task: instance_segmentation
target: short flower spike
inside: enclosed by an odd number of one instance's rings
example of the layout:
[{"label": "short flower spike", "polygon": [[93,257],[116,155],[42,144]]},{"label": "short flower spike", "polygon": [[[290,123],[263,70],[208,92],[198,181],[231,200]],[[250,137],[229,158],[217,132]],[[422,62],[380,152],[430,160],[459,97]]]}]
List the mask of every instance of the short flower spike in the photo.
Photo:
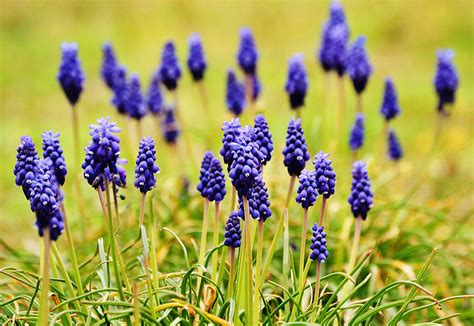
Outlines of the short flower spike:
[{"label": "short flower spike", "polygon": [[61,46],[62,58],[57,78],[68,100],[73,107],[78,101],[83,89],[83,85],[85,78],[78,56],[78,47],[76,43],[63,43]]},{"label": "short flower spike", "polygon": [[352,175],[353,177],[352,182],[351,193],[348,199],[349,205],[350,203],[352,213],[355,218],[360,217],[364,220],[366,219],[369,211],[373,205],[373,194],[371,190],[370,181],[367,170],[366,165],[363,161],[356,161],[353,165]]},{"label": "short flower spike", "polygon": [[136,160],[135,177],[135,187],[139,189],[141,193],[145,193],[149,191],[155,187],[156,181],[155,174],[159,172],[159,168],[156,162],[156,154],[155,143],[151,137],[145,137],[140,141],[138,155]]}]

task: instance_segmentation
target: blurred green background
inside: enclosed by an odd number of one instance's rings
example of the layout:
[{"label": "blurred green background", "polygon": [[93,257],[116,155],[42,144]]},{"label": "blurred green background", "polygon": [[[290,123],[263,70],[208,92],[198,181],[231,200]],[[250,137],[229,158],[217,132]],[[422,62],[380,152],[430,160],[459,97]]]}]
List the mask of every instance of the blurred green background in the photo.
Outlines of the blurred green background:
[{"label": "blurred green background", "polygon": [[[328,85],[316,60],[322,25],[328,14],[329,2],[325,1],[186,1],[145,2],[141,1],[2,1],[0,5],[0,113],[0,215],[1,219],[0,238],[11,247],[36,251],[37,237],[32,214],[20,188],[15,186],[12,172],[20,135],[30,134],[40,148],[42,130],[60,130],[70,175],[65,191],[72,227],[84,231],[76,237],[94,243],[95,232],[103,226],[95,193],[84,181],[80,182],[81,195],[87,205],[87,216],[79,216],[77,208],[77,192],[73,191],[75,175],[80,174],[80,162],[73,162],[70,108],[56,80],[60,56],[60,44],[64,41],[76,41],[86,77],[85,88],[78,106],[82,148],[88,144],[88,126],[101,116],[111,115],[124,128],[123,122],[110,103],[111,94],[100,79],[101,47],[106,40],[113,43],[119,60],[129,71],[138,73],[145,89],[158,64],[163,43],[170,39],[175,42],[184,75],[179,85],[180,109],[185,119],[185,128],[192,155],[182,147],[183,156],[179,157],[160,140],[157,152],[161,171],[155,196],[165,205],[171,206],[180,191],[177,180],[184,172],[191,178],[190,210],[201,205],[194,191],[201,157],[206,148],[218,152],[222,135],[219,126],[230,117],[225,106],[225,81],[227,68],[237,68],[235,54],[237,50],[239,29],[245,25],[252,28],[260,54],[258,69],[264,92],[257,109],[264,112],[269,122],[276,146],[274,157],[265,173],[271,190],[274,212],[281,208],[288,181],[281,154],[288,120],[292,116],[284,90],[288,57],[297,52],[304,53],[310,80],[306,106],[303,110],[303,123],[312,156],[319,150],[331,151],[338,177],[337,194],[329,203],[330,228],[341,229],[344,221],[351,218],[346,200],[350,187],[350,154],[345,137],[335,152],[330,145],[334,136],[334,112],[338,111],[334,76]],[[402,250],[423,240],[434,246],[442,246],[456,268],[473,271],[473,250],[473,118],[474,100],[473,29],[473,1],[394,1],[343,1],[351,32],[351,40],[362,33],[368,37],[367,48],[375,70],[364,97],[367,126],[366,141],[361,157],[369,163],[369,172],[374,183],[376,212],[368,223],[387,225],[397,218],[404,227],[420,231],[407,243],[398,243],[394,250]],[[456,53],[454,61],[460,76],[460,86],[452,116],[443,123],[443,132],[434,154],[430,154],[436,127],[436,99],[432,83],[438,48],[453,48]],[[385,76],[394,77],[403,114],[393,122],[406,153],[398,171],[385,157],[381,135],[383,123],[379,113]],[[208,116],[203,109],[197,88],[192,82],[186,64],[188,35],[196,31],[201,33],[209,66],[205,81],[212,115]],[[123,156],[128,159],[128,182],[132,185],[135,154],[130,142],[135,132],[125,130],[122,137]],[[411,202],[418,209],[406,210],[401,218],[396,208],[382,209],[398,201],[414,187],[417,180],[422,182]],[[354,119],[355,98],[351,83],[346,81],[345,136]],[[155,120],[148,116],[145,120],[147,134],[157,137],[161,131]],[[175,221],[187,225],[187,210],[180,210],[179,217],[164,223],[173,228],[179,228]],[[133,210],[138,209],[136,190],[130,187],[125,192]],[[367,247],[379,240],[382,235],[368,231],[365,242]],[[452,271],[441,261],[439,278],[450,277]],[[466,275],[466,287],[472,289],[472,276]],[[245,123],[251,120],[248,114],[242,118]],[[419,258],[422,262],[427,255],[424,251]],[[302,213],[294,206],[294,216]],[[275,228],[276,217],[268,227]]]}]

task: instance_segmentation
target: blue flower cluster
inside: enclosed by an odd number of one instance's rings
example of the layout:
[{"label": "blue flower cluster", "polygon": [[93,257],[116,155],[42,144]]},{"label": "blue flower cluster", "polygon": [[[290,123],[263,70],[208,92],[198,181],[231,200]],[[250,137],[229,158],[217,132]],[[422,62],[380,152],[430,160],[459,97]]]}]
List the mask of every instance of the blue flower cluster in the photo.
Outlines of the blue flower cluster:
[{"label": "blue flower cluster", "polygon": [[224,245],[225,245],[232,248],[236,248],[240,247],[242,238],[241,236],[240,219],[237,213],[235,212],[231,212],[225,226],[225,231],[224,238],[225,236]]},{"label": "blue flower cluster", "polygon": [[189,38],[188,42],[189,46],[189,55],[187,63],[192,76],[194,81],[198,82],[202,80],[207,66],[201,39],[199,33],[193,33]]},{"label": "blue flower cluster", "polygon": [[264,158],[261,164],[265,165],[271,160],[272,154],[274,148],[273,145],[272,136],[270,132],[268,124],[265,117],[261,114],[255,116],[254,121],[254,141],[258,146],[261,153],[263,154]]},{"label": "blue flower cluster", "polygon": [[262,90],[262,86],[257,74],[255,73],[252,77],[252,99],[254,102],[257,101],[260,95]]},{"label": "blue flower cluster", "polygon": [[128,85],[128,95],[126,103],[127,111],[128,115],[134,119],[139,120],[143,118],[147,113],[147,109],[145,105],[143,95],[142,95],[140,82],[138,76],[135,74],[131,74],[130,81]]},{"label": "blue flower cluster", "polygon": [[43,151],[43,155],[44,159],[51,161],[51,167],[56,178],[59,184],[63,185],[65,181],[65,177],[67,174],[67,170],[64,156],[63,155],[63,150],[60,145],[59,140],[59,132],[47,131],[42,134],[43,141],[42,145]]},{"label": "blue flower cluster", "polygon": [[400,160],[403,156],[403,150],[399,141],[394,131],[393,130],[389,130],[388,139],[388,155],[390,159],[396,161]]},{"label": "blue flower cluster", "polygon": [[398,102],[397,93],[392,78],[386,78],[385,83],[383,102],[382,101],[381,112],[382,116],[388,121],[393,119],[400,114],[400,110]]},{"label": "blue flower cluster", "polygon": [[449,49],[444,50],[439,50],[437,54],[438,59],[436,72],[434,82],[435,89],[439,99],[438,104],[438,112],[445,112],[445,104],[453,104],[455,100],[455,95],[459,82],[459,78],[455,67],[452,61],[454,57],[454,51]]},{"label": "blue flower cluster", "polygon": [[366,37],[360,35],[356,40],[352,46],[348,54],[347,72],[352,81],[355,91],[359,94],[363,92],[366,87],[369,78],[372,72],[372,67],[365,49]]},{"label": "blue flower cluster", "polygon": [[83,84],[85,77],[81,67],[81,64],[78,58],[78,48],[76,43],[63,43],[61,47],[62,56],[61,58],[61,62],[57,78],[68,100],[73,107],[78,101],[83,89]]},{"label": "blue flower cluster", "polygon": [[227,74],[227,78],[226,99],[227,107],[230,112],[236,116],[240,116],[243,111],[246,103],[245,96],[245,88],[243,84],[239,82],[236,75],[233,70],[229,70]]},{"label": "blue flower cluster", "polygon": [[351,130],[349,142],[350,148],[353,150],[357,150],[359,149],[363,146],[364,142],[364,117],[363,113],[358,113],[354,124]]},{"label": "blue flower cluster", "polygon": [[290,58],[288,66],[288,76],[286,84],[285,89],[289,96],[290,104],[292,109],[297,109],[304,106],[304,102],[307,91],[308,86],[308,82],[307,73],[304,65],[303,54],[296,54]]},{"label": "blue flower cluster", "polygon": [[30,199],[30,189],[32,184],[35,179],[39,157],[34,144],[30,136],[22,136],[20,139],[21,143],[17,149],[16,162],[13,172],[16,178],[15,181],[16,185],[22,187],[26,199]]},{"label": "blue flower cluster", "polygon": [[199,179],[200,181],[197,186],[197,190],[201,193],[202,197],[203,197],[207,198],[206,193],[206,187],[208,183],[208,175],[209,169],[211,162],[214,158],[214,156],[212,152],[208,151],[206,151],[204,155],[201,163],[200,174]]},{"label": "blue flower cluster", "polygon": [[145,193],[153,189],[156,184],[155,174],[159,172],[159,168],[156,162],[156,154],[155,143],[151,137],[145,137],[140,141],[138,155],[136,160],[135,177],[135,187],[139,189],[141,193]]},{"label": "blue flower cluster", "polygon": [[101,70],[101,75],[104,81],[109,88],[113,90],[114,88],[114,75],[118,65],[114,50],[111,43],[105,43],[102,48],[103,52],[103,58]]},{"label": "blue flower cluster", "polygon": [[127,72],[125,67],[120,65],[116,67],[113,73],[113,92],[112,103],[117,109],[120,114],[127,114],[128,87],[127,78]]},{"label": "blue flower cluster", "polygon": [[[269,194],[268,189],[263,179],[263,176],[260,174],[257,178],[253,187],[251,195],[249,199],[249,209],[251,217],[257,220],[263,220],[264,223],[270,216],[271,218],[272,212],[270,209],[271,204],[269,200]],[[243,200],[239,196],[239,206],[240,208],[238,213],[241,218],[245,219]]]},{"label": "blue flower cluster", "polygon": [[329,255],[327,248],[326,234],[324,231],[324,226],[319,226],[315,223],[312,228],[312,233],[313,235],[311,241],[310,250],[311,248],[310,258],[312,261],[316,260],[321,263],[324,263],[327,259]]},{"label": "blue flower cluster", "polygon": [[228,167],[228,171],[230,171],[231,166],[234,159],[234,150],[233,152],[234,145],[237,141],[238,137],[241,135],[242,131],[240,121],[237,117],[231,120],[223,123],[222,130],[223,132],[222,147],[220,150],[220,154],[222,157],[224,162]]},{"label": "blue flower cluster", "polygon": [[164,114],[164,118],[162,122],[163,136],[164,134],[165,141],[169,144],[175,144],[178,138],[180,133],[177,122],[175,116],[175,111],[174,107],[169,106],[171,107],[166,108]]},{"label": "blue flower cluster", "polygon": [[254,39],[252,32],[249,28],[242,28],[240,31],[240,44],[239,49],[237,54],[237,58],[239,65],[246,75],[253,75],[256,73],[257,61],[259,56],[256,47]]},{"label": "blue flower cluster", "polygon": [[154,115],[160,115],[162,111],[163,107],[163,96],[161,92],[159,75],[160,74],[157,73],[153,74],[148,90],[147,97],[146,103],[147,101],[148,110]]},{"label": "blue flower cluster", "polygon": [[307,147],[300,119],[295,121],[292,117],[288,126],[286,138],[286,145],[283,150],[284,160],[284,164],[287,168],[288,172],[291,176],[298,176],[305,167],[306,163],[310,158]]},{"label": "blue flower cluster", "polygon": [[315,204],[318,194],[316,185],[315,172],[311,171],[303,170],[299,177],[299,185],[297,191],[296,202],[300,204],[304,209],[307,209]]},{"label": "blue flower cluster", "polygon": [[206,198],[211,201],[221,202],[224,198],[226,194],[225,183],[225,176],[222,167],[221,163],[219,159],[215,158],[212,152],[207,151],[204,156],[202,162],[200,172],[200,181],[197,187],[197,189],[201,194],[202,197]]},{"label": "blue flower cluster", "polygon": [[351,205],[351,210],[355,218],[360,217],[364,220],[367,218],[367,215],[373,204],[373,194],[371,190],[370,181],[365,163],[361,161],[356,161],[353,165],[352,176],[353,176],[351,189],[351,193],[348,199],[349,204]]},{"label": "blue flower cluster", "polygon": [[161,65],[159,71],[161,82],[165,85],[167,89],[171,91],[176,89],[179,80],[181,76],[181,69],[178,60],[176,56],[174,43],[170,41],[165,44],[163,49]]},{"label": "blue flower cluster", "polygon": [[328,159],[329,155],[321,151],[315,155],[313,163],[315,167],[315,174],[316,186],[319,195],[323,195],[327,199],[335,193],[336,175],[333,169],[331,160]]}]

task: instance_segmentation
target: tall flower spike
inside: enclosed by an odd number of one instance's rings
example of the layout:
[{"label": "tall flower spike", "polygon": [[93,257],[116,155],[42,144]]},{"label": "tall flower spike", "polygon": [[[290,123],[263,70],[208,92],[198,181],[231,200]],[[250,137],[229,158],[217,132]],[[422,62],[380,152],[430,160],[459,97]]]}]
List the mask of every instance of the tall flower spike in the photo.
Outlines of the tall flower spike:
[{"label": "tall flower spike", "polygon": [[222,147],[220,151],[220,155],[222,156],[224,162],[228,167],[229,172],[234,158],[234,143],[236,143],[238,138],[242,132],[242,127],[241,129],[240,120],[237,118],[232,119],[232,120],[224,122],[222,128],[223,132]]},{"label": "tall flower spike", "polygon": [[201,193],[201,196],[207,198],[207,188],[209,181],[209,171],[211,163],[214,158],[214,154],[210,151],[206,151],[203,157],[201,164],[199,180],[200,181],[197,186],[197,190]]},{"label": "tall flower spike", "polygon": [[243,112],[245,105],[245,88],[243,84],[239,82],[233,70],[228,70],[227,77],[226,101],[228,110],[236,116],[238,116]]},{"label": "tall flower spike", "polygon": [[163,96],[160,89],[160,85],[159,74],[155,73],[153,76],[148,89],[147,98],[147,103],[148,109],[152,114],[157,115],[161,114],[163,106]]},{"label": "tall flower spike", "polygon": [[83,84],[85,77],[81,67],[81,64],[78,58],[78,48],[76,43],[63,43],[61,46],[62,58],[57,78],[69,102],[73,106],[77,103],[83,89]]},{"label": "tall flower spike", "polygon": [[283,150],[284,160],[284,164],[287,168],[288,172],[291,176],[298,176],[305,167],[306,163],[310,158],[307,147],[300,119],[295,121],[292,117],[288,126],[286,138],[286,145]]},{"label": "tall flower spike", "polygon": [[240,197],[245,197],[250,198],[253,188],[259,174],[261,167],[260,161],[255,157],[251,139],[247,134],[242,134],[237,138],[237,143],[233,144],[234,157],[232,163],[229,173],[229,176]]},{"label": "tall flower spike", "polygon": [[165,140],[168,144],[175,144],[180,133],[177,122],[175,116],[174,107],[170,106],[165,111],[164,119],[163,120],[162,125],[163,133]]},{"label": "tall flower spike", "polygon": [[159,172],[159,168],[156,162],[156,154],[155,143],[151,137],[143,137],[140,142],[139,147],[138,155],[136,160],[135,177],[135,187],[139,189],[141,193],[145,193],[149,191],[155,187],[156,181],[155,174]]},{"label": "tall flower spike", "polygon": [[105,43],[102,48],[103,52],[103,58],[101,70],[101,75],[104,81],[109,88],[112,89],[114,88],[114,74],[116,69],[118,65],[112,44],[110,43]]},{"label": "tall flower spike", "polygon": [[455,94],[458,86],[459,80],[457,72],[455,67],[452,61],[454,57],[454,51],[449,49],[443,50],[438,50],[437,54],[438,60],[436,72],[434,80],[434,84],[436,92],[438,96],[438,111],[446,113],[445,110],[445,104],[453,104],[455,100]]},{"label": "tall flower spike", "polygon": [[397,94],[394,83],[391,78],[385,78],[385,84],[383,101],[381,109],[381,113],[384,118],[388,121],[394,118],[400,114],[400,110],[398,102]]},{"label": "tall flower spike", "polygon": [[388,157],[392,160],[396,161],[400,160],[403,156],[403,150],[399,141],[394,131],[390,129],[388,136]]},{"label": "tall flower spike", "polygon": [[206,60],[205,56],[200,35],[197,33],[193,33],[189,38],[188,42],[189,46],[189,55],[187,63],[190,72],[194,81],[197,82],[202,80],[207,66]]},{"label": "tall flower spike", "polygon": [[128,161],[125,159],[118,159],[117,162],[117,173],[118,174],[114,175],[113,181],[116,186],[121,188],[125,188],[127,183],[126,182],[126,171],[124,167],[122,166],[125,165]]},{"label": "tall flower spike", "polygon": [[63,185],[65,181],[65,177],[67,174],[67,170],[64,156],[63,155],[63,150],[60,145],[59,140],[60,132],[47,131],[42,134],[43,141],[42,145],[43,151],[43,155],[44,159],[51,159],[51,167],[56,178],[59,184]]},{"label": "tall flower spike", "polygon": [[308,86],[308,82],[307,73],[304,65],[303,54],[297,54],[292,56],[289,60],[288,69],[288,76],[286,84],[285,89],[289,97],[290,103],[292,109],[297,109],[304,106],[304,102],[307,91]]},{"label": "tall flower spike", "polygon": [[[253,188],[251,196],[249,199],[249,206],[250,216],[255,219],[258,220],[262,219],[264,223],[270,216],[271,218],[272,212],[270,209],[271,204],[269,200],[269,194],[268,189],[263,179],[263,176],[260,174],[257,178]],[[239,197],[239,210],[238,215],[243,219],[245,218],[244,211],[243,201],[241,197]]]},{"label": "tall flower spike", "polygon": [[370,181],[367,170],[366,165],[363,161],[356,161],[353,165],[352,175],[353,177],[352,182],[351,193],[348,199],[353,215],[356,218],[360,216],[363,220],[365,220],[369,211],[373,205],[373,194],[371,190]]},{"label": "tall flower spike", "polygon": [[147,111],[144,102],[143,96],[141,92],[141,87],[139,79],[136,74],[132,74],[128,86],[127,113],[133,118],[137,120],[141,119],[146,115]]},{"label": "tall flower spike", "polygon": [[314,261],[316,260],[321,263],[324,263],[327,259],[329,255],[327,248],[326,234],[324,231],[324,226],[319,226],[315,223],[312,228],[313,238],[312,236],[310,250],[311,248],[310,259]]},{"label": "tall flower spike", "polygon": [[112,103],[117,109],[120,114],[126,114],[127,112],[128,88],[127,78],[127,74],[126,70],[124,66],[118,66],[113,73],[113,92]]},{"label": "tall flower spike", "polygon": [[239,65],[246,75],[254,75],[256,71],[256,68],[259,55],[257,50],[252,32],[250,28],[242,28],[240,31],[240,44],[239,49],[237,54],[237,58]]},{"label": "tall flower spike", "polygon": [[225,225],[224,244],[225,245],[232,248],[236,248],[240,247],[241,243],[241,237],[240,218],[236,212],[231,212],[229,217]]},{"label": "tall flower spike", "polygon": [[261,93],[262,89],[261,83],[258,77],[257,73],[255,73],[252,77],[252,99],[254,102],[257,101]]},{"label": "tall flower spike", "polygon": [[179,80],[181,76],[181,69],[175,52],[175,47],[173,42],[169,41],[165,45],[163,49],[161,60],[161,65],[159,69],[160,78],[162,82],[166,87],[169,91],[176,89]]},{"label": "tall flower spike", "polygon": [[358,94],[362,93],[365,89],[369,78],[372,73],[372,67],[365,49],[366,37],[364,36],[359,36],[354,43],[351,48],[348,55],[348,61],[347,68],[348,74],[352,81],[355,90]]},{"label": "tall flower spike", "polygon": [[220,160],[214,157],[211,161],[209,167],[207,174],[207,184],[205,188],[205,196],[210,202],[214,201],[217,202],[221,202],[224,198],[226,194],[225,183],[225,177]]},{"label": "tall flower spike", "polygon": [[16,178],[15,181],[16,185],[22,187],[24,194],[27,199],[30,199],[30,189],[32,184],[35,179],[35,176],[37,172],[37,167],[39,159],[35,146],[30,136],[22,136],[20,139],[21,143],[17,149],[17,153],[16,157],[17,161],[14,167],[14,171],[13,172]]},{"label": "tall flower spike", "polygon": [[296,202],[300,204],[304,209],[307,209],[315,204],[318,194],[316,184],[315,173],[312,171],[303,170],[299,177],[299,186],[297,190]]},{"label": "tall flower spike", "polygon": [[329,155],[321,151],[315,155],[313,163],[315,167],[315,177],[317,190],[319,195],[323,195],[327,199],[335,193],[336,175],[333,169],[331,160],[328,159]]},{"label": "tall flower spike", "polygon": [[271,160],[272,154],[274,148],[273,145],[272,136],[270,132],[268,124],[265,117],[261,114],[255,116],[254,121],[254,131],[255,137],[254,141],[255,141],[264,157],[262,164],[265,165]]},{"label": "tall flower spike", "polygon": [[364,142],[364,116],[362,113],[358,113],[350,134],[349,144],[351,149],[353,150],[357,150],[361,148],[363,146]]},{"label": "tall flower spike", "polygon": [[43,236],[43,232],[45,228],[48,228],[52,240],[56,240],[62,232],[64,228],[63,216],[59,208],[61,203],[62,197],[59,187],[51,169],[47,162],[43,161],[38,161],[38,166],[37,173],[31,187],[30,198],[30,204],[31,210],[36,214],[36,224],[40,236]]}]

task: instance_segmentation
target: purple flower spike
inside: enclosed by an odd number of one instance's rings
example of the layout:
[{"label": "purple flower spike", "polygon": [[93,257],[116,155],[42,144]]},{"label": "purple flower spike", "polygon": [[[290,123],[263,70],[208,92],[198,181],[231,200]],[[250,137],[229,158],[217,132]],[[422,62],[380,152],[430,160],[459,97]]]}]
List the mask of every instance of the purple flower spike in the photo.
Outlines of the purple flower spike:
[{"label": "purple flower spike", "polygon": [[329,255],[327,248],[326,234],[324,231],[324,226],[319,227],[317,224],[314,224],[312,228],[313,238],[312,236],[310,249],[311,249],[310,259],[314,261],[316,260],[321,263],[324,263],[327,259]]},{"label": "purple flower spike", "polygon": [[242,134],[242,129],[240,124],[240,120],[237,118],[232,119],[232,120],[224,122],[222,128],[223,132],[222,147],[220,151],[220,155],[222,156],[224,162],[227,166],[229,172],[234,158],[234,143],[236,143],[238,138]]},{"label": "purple flower spike", "polygon": [[58,182],[62,187],[65,181],[65,177],[67,174],[67,170],[64,156],[63,155],[63,150],[60,145],[59,140],[60,132],[47,131],[42,134],[43,141],[42,145],[43,151],[43,156],[45,160],[47,159],[51,160],[51,167],[56,178]]},{"label": "purple flower spike", "polygon": [[225,176],[220,162],[218,158],[213,157],[210,163],[206,178],[206,184],[202,192],[207,199],[211,202],[213,201],[217,202],[221,202],[224,198],[226,194],[225,183]]},{"label": "purple flower spike", "polygon": [[284,160],[284,164],[287,168],[288,172],[291,176],[298,176],[305,167],[306,163],[310,158],[307,147],[300,119],[296,121],[292,118],[291,119],[288,126],[286,138],[286,145],[283,150]]},{"label": "purple flower spike", "polygon": [[[260,174],[257,178],[253,188],[251,196],[249,199],[249,206],[250,216],[255,219],[258,220],[262,219],[264,223],[270,216],[271,218],[272,212],[270,209],[271,204],[269,200],[269,194],[268,189],[263,179],[263,176]],[[241,197],[239,197],[239,216],[243,219],[245,219],[243,202]]]},{"label": "purple flower spike", "polygon": [[237,58],[239,65],[246,75],[254,75],[256,72],[256,68],[259,55],[257,50],[252,32],[249,28],[242,28],[240,31],[240,43],[239,50],[237,54]]},{"label": "purple flower spike", "polygon": [[347,68],[348,74],[351,79],[356,92],[359,94],[363,92],[365,89],[369,78],[372,73],[372,67],[365,49],[366,37],[362,36],[359,36],[354,43],[351,48],[348,55],[348,63]]},{"label": "purple flower spike", "polygon": [[22,187],[26,199],[30,199],[30,189],[32,184],[35,179],[35,176],[37,172],[37,167],[39,159],[35,146],[30,136],[22,136],[20,139],[21,143],[17,149],[17,153],[16,157],[17,161],[14,168],[13,172],[16,178],[15,181],[16,185]]},{"label": "purple flower spike", "polygon": [[163,96],[161,92],[160,86],[160,82],[158,73],[155,73],[153,76],[148,89],[147,98],[147,103],[148,109],[153,115],[157,115],[161,114],[163,106]]},{"label": "purple flower spike", "polygon": [[128,161],[124,159],[118,159],[117,162],[117,174],[113,176],[113,183],[118,187],[122,188],[126,188],[127,183],[126,182],[126,171],[123,165],[125,165]]},{"label": "purple flower spike", "polygon": [[101,70],[101,75],[104,81],[109,88],[113,90],[114,88],[114,75],[118,65],[112,44],[110,43],[105,43],[102,48],[103,52],[103,58]]},{"label": "purple flower spike", "polygon": [[155,174],[159,172],[159,168],[156,162],[156,154],[155,143],[151,137],[145,137],[140,141],[138,155],[136,160],[135,177],[135,187],[139,189],[141,193],[145,194],[147,192],[154,188],[156,184]]},{"label": "purple flower spike", "polygon": [[162,125],[163,133],[165,140],[168,144],[175,144],[178,138],[180,133],[178,125],[176,120],[174,111],[174,107],[168,107],[165,111],[164,119],[163,120]]},{"label": "purple flower spike", "polygon": [[193,33],[190,37],[188,41],[189,47],[189,55],[187,63],[190,72],[195,82],[198,82],[202,80],[207,66],[206,59],[205,57],[201,39],[199,33]]},{"label": "purple flower spike", "polygon": [[394,83],[391,78],[386,78],[385,83],[384,96],[381,111],[382,116],[388,121],[393,119],[400,114],[400,110],[398,102],[397,94]]},{"label": "purple flower spike", "polygon": [[438,111],[445,113],[445,104],[453,104],[455,101],[455,94],[458,87],[459,81],[458,75],[455,67],[452,61],[454,57],[454,51],[449,49],[443,50],[438,50],[437,54],[438,60],[436,74],[434,79],[434,83],[435,89],[439,99],[438,102]]},{"label": "purple flower spike", "polygon": [[303,54],[296,54],[290,58],[288,68],[288,78],[285,87],[285,89],[289,97],[290,103],[292,109],[297,109],[304,106],[304,102],[307,91],[308,86],[308,82],[307,73],[304,65]]},{"label": "purple flower spike", "polygon": [[315,175],[314,171],[308,172],[307,170],[303,170],[299,177],[299,186],[297,190],[296,202],[300,204],[304,209],[307,209],[315,204],[318,195],[316,183]]},{"label": "purple flower spike", "polygon": [[315,167],[315,177],[317,190],[319,195],[323,195],[327,199],[335,193],[336,175],[333,169],[331,160],[328,159],[329,155],[321,151],[315,155],[313,163]]},{"label": "purple flower spike", "polygon": [[36,224],[40,236],[43,236],[43,232],[46,227],[49,230],[51,239],[55,241],[63,231],[64,227],[63,217],[60,208],[62,199],[62,195],[52,170],[47,162],[40,160],[38,163],[36,176],[31,186],[30,193],[30,204],[31,210],[36,214]]},{"label": "purple flower spike", "polygon": [[245,88],[243,84],[239,82],[233,70],[228,70],[227,77],[226,101],[228,110],[236,116],[238,116],[243,112],[245,105],[246,100],[245,99]]},{"label": "purple flower spike", "polygon": [[69,102],[73,106],[77,103],[83,89],[83,84],[85,77],[81,67],[81,64],[78,58],[78,48],[76,43],[63,43],[61,46],[62,56],[59,71],[57,78]]},{"label": "purple flower spike", "polygon": [[241,243],[241,236],[240,219],[237,213],[235,212],[231,212],[229,217],[226,223],[224,238],[225,236],[224,245],[225,245],[232,248],[236,248],[240,247]]},{"label": "purple flower spike", "polygon": [[181,76],[181,69],[175,52],[175,47],[173,42],[169,41],[165,45],[163,49],[161,65],[159,71],[161,81],[166,87],[169,91],[173,91],[177,88],[178,82]]},{"label": "purple flower spike", "polygon": [[140,83],[139,78],[136,74],[132,74],[128,87],[127,111],[128,113],[133,119],[140,120],[146,115],[147,111],[141,91],[141,87]]},{"label": "purple flower spike", "polygon": [[403,156],[403,150],[399,141],[394,131],[390,129],[388,136],[388,155],[390,159],[391,160],[396,161],[400,160]]},{"label": "purple flower spike", "polygon": [[254,102],[257,101],[260,95],[262,90],[262,86],[257,74],[254,74],[252,77],[252,99]]},{"label": "purple flower spike", "polygon": [[352,150],[357,150],[361,148],[363,146],[364,142],[364,117],[363,113],[358,113],[354,124],[351,130],[349,142],[349,144]]},{"label": "purple flower spike", "polygon": [[255,141],[264,157],[262,164],[265,165],[271,160],[272,154],[274,148],[273,145],[272,136],[269,129],[268,123],[263,115],[260,114],[255,116],[254,121],[254,131],[255,137],[254,141]]},{"label": "purple flower spike", "polygon": [[199,179],[200,181],[197,186],[197,190],[201,193],[201,196],[207,198],[206,193],[207,195],[207,187],[209,180],[209,170],[211,163],[214,158],[214,156],[212,152],[208,151],[206,151],[202,160]]},{"label": "purple flower spike", "polygon": [[254,185],[260,173],[259,172],[261,168],[261,164],[258,158],[254,155],[254,151],[251,138],[245,133],[239,136],[237,143],[233,144],[234,157],[232,163],[229,173],[229,176],[240,197],[245,197],[250,198]]},{"label": "purple flower spike", "polygon": [[114,70],[113,77],[113,92],[112,103],[117,109],[120,114],[127,114],[127,107],[128,93],[129,89],[127,81],[127,74],[126,70],[124,66],[119,66]]},{"label": "purple flower spike", "polygon": [[365,220],[369,211],[373,205],[373,194],[371,190],[370,181],[367,170],[366,165],[363,161],[356,161],[353,165],[352,175],[353,175],[351,191],[348,201],[351,206],[351,210],[355,218],[360,217]]}]

